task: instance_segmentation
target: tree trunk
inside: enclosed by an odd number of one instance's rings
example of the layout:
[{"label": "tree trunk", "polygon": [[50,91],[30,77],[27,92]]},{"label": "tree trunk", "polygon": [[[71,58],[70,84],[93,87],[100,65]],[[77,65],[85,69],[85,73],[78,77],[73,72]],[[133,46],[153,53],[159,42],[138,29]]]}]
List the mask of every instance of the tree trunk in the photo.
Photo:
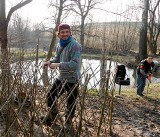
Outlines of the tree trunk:
[{"label": "tree trunk", "polygon": [[84,46],[84,21],[85,19],[82,15],[81,22],[81,28],[80,41],[82,46]]},{"label": "tree trunk", "polygon": [[1,84],[3,93],[7,94],[8,91],[9,93],[9,87],[8,89],[9,83],[8,83],[10,79],[9,71],[10,73],[9,60],[8,56],[7,41],[8,43],[7,34],[7,25],[5,11],[5,0],[1,0],[0,3],[0,36],[1,52],[1,67],[2,73],[1,77],[3,78],[2,85]]},{"label": "tree trunk", "polygon": [[3,94],[4,92],[7,93],[7,91],[9,96],[9,83],[11,82],[9,82],[11,78],[10,73],[10,68],[8,55],[7,42],[7,37],[6,32],[7,30],[2,31],[4,32],[2,36],[1,37],[1,54],[2,52],[1,56],[1,60],[2,58],[1,62],[2,78],[3,78],[2,83],[2,90]]},{"label": "tree trunk", "polygon": [[[8,25],[6,20],[5,7],[5,0],[1,0],[0,3],[0,37],[1,53],[1,59],[0,63],[1,67],[1,92],[0,105],[5,103],[11,93],[10,87],[11,83],[11,77],[9,61],[7,43],[8,42],[7,35],[7,27]],[[6,125],[5,130],[7,130],[10,126],[11,122],[13,119],[12,114],[9,108],[9,103],[7,104],[6,102],[5,108],[4,106],[2,111],[4,115],[5,113],[6,115]]]},{"label": "tree trunk", "polygon": [[149,0],[144,0],[144,8],[142,16],[142,26],[140,32],[139,47],[139,56],[140,60],[142,60],[146,58],[147,56],[147,33],[148,19],[148,14],[149,4]]}]

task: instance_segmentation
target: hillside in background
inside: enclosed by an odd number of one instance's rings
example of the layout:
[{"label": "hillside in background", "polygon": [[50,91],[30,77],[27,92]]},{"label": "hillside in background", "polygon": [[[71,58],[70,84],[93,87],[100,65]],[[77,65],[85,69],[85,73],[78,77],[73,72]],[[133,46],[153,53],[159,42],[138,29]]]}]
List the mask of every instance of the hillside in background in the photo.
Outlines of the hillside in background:
[{"label": "hillside in background", "polygon": [[[95,50],[93,53],[98,53],[95,51],[100,49],[105,49],[108,51],[121,52],[125,52],[132,51],[137,52],[139,47],[139,33],[141,25],[141,23],[139,22],[108,22],[98,23],[94,22],[96,23],[86,23],[85,26],[85,44],[83,49],[85,49],[85,53],[87,48],[92,49],[91,51]],[[15,48],[32,49],[36,49],[38,44],[40,49],[42,49],[46,51],[48,51],[50,44],[52,36],[52,29],[47,30],[43,30],[39,35],[34,35],[35,33],[33,31],[21,33],[21,35],[16,34],[13,30],[9,29],[9,42],[8,44],[10,48]],[[80,26],[75,25],[77,26],[72,26],[72,33],[75,38],[79,41],[80,41]],[[160,45],[158,40],[158,50]]]}]

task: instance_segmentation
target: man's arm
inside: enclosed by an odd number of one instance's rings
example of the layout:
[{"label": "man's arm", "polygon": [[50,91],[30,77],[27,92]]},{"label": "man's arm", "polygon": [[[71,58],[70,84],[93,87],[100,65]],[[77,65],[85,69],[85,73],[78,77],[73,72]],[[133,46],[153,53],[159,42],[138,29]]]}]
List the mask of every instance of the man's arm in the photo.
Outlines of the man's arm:
[{"label": "man's arm", "polygon": [[56,48],[56,54],[50,61],[50,63],[60,63],[60,55],[58,53],[58,45]]},{"label": "man's arm", "polygon": [[140,72],[146,79],[148,76],[147,72],[146,74],[144,70],[146,69],[145,68],[144,64],[140,64],[139,68],[140,70]]},{"label": "man's arm", "polygon": [[49,66],[52,70],[53,69],[53,65],[50,64],[53,63],[59,63],[60,61],[60,56],[58,56],[58,47],[57,45],[56,51],[56,55],[50,60],[43,63],[43,69],[46,69],[44,68]]}]

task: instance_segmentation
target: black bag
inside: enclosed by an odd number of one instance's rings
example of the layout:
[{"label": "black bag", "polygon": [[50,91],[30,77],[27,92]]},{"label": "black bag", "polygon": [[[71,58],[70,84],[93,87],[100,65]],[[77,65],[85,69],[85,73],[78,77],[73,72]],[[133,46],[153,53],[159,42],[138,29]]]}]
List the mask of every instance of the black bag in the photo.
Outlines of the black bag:
[{"label": "black bag", "polygon": [[122,80],[124,80],[126,75],[126,70],[125,65],[118,65],[117,67],[116,78],[118,78],[118,77]]},{"label": "black bag", "polygon": [[130,85],[130,78],[129,78],[122,80],[118,78],[116,80],[116,84],[123,85]]},{"label": "black bag", "polygon": [[126,70],[125,65],[119,65],[118,64],[117,69],[115,80],[115,83],[121,85],[130,85],[130,78],[125,79],[126,74]]}]

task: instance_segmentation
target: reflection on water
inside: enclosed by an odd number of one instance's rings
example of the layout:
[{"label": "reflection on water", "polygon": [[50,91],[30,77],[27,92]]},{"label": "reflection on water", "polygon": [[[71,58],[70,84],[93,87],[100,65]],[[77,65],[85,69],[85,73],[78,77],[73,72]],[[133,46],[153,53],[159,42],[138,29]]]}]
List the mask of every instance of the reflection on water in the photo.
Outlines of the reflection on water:
[{"label": "reflection on water", "polygon": [[[43,60],[41,58],[36,66],[35,64],[37,64],[34,62],[36,61],[23,63],[21,69],[17,63],[15,63],[12,65],[12,69],[14,74],[18,72],[22,74],[22,77],[23,81],[33,83],[35,79],[35,75],[36,75],[38,83],[38,84],[43,85],[42,79],[42,75],[43,71],[42,68],[42,64]],[[82,76],[81,77],[81,83],[83,84],[87,73],[91,75],[91,79],[89,81],[88,88],[97,89],[99,89],[100,85],[100,83],[101,77],[100,79],[101,73],[100,75],[101,64],[100,60],[90,59],[82,59],[81,72]],[[136,81],[135,79],[136,75],[135,70],[126,67],[126,71],[127,73],[126,78],[130,78],[130,85],[128,86],[122,86],[122,88],[135,87],[136,85]],[[114,80],[113,78],[115,74],[116,66],[117,65],[116,62],[111,62],[111,65],[109,83],[110,87],[114,87]],[[50,70],[50,68],[48,72],[49,74],[49,79],[50,83],[52,83],[58,73],[58,71],[56,70]],[[110,69],[109,68],[110,60],[106,61],[106,71]],[[160,78],[157,78],[153,77],[152,80],[152,82],[160,82]],[[120,86],[116,84],[115,83],[115,87],[117,88]],[[37,75],[35,74],[35,70],[37,71]]]},{"label": "reflection on water", "polygon": [[[100,60],[95,60],[83,59],[82,62],[82,66],[81,70],[83,73],[87,68],[91,68],[87,70],[89,71],[86,71],[85,74],[88,73],[86,74],[91,74],[91,78],[89,82],[89,88],[96,88],[98,89],[100,85],[100,67],[101,65]],[[135,75],[136,75],[134,70],[126,67],[126,71],[127,73],[126,78],[130,78],[130,83],[129,87],[134,87],[135,85]],[[115,74],[116,68],[117,63],[115,62],[111,62],[110,75],[110,79],[109,84],[110,86],[114,86],[113,84],[114,80],[114,78],[113,80]],[[106,63],[106,71],[109,70],[109,65],[110,63],[109,59]],[[116,84],[115,83],[115,87],[117,88],[120,86]],[[129,86],[122,86],[122,88],[127,87]],[[84,82],[83,80],[85,79],[82,79],[82,83]]]}]

